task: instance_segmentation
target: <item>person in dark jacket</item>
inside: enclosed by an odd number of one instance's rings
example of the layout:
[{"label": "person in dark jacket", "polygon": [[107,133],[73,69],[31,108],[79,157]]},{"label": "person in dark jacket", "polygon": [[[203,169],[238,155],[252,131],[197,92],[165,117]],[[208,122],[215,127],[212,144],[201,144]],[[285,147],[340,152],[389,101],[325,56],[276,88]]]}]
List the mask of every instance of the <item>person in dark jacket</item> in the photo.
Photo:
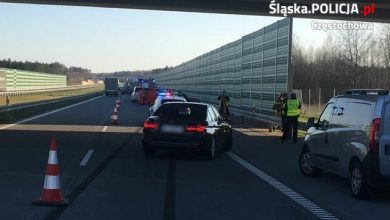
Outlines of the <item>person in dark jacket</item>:
[{"label": "person in dark jacket", "polygon": [[278,98],[274,104],[273,105],[272,109],[274,110],[275,114],[276,117],[280,117],[281,118],[282,132],[286,129],[287,125],[286,120],[287,116],[285,112],[283,110],[283,106],[285,102],[286,102],[288,98],[288,94],[285,92],[281,92],[283,93],[280,93]]},{"label": "person in dark jacket", "polygon": [[229,104],[230,100],[229,96],[227,95],[226,91],[224,91],[221,93],[223,94],[218,97],[219,105],[219,112],[222,116],[226,116],[230,118]]}]

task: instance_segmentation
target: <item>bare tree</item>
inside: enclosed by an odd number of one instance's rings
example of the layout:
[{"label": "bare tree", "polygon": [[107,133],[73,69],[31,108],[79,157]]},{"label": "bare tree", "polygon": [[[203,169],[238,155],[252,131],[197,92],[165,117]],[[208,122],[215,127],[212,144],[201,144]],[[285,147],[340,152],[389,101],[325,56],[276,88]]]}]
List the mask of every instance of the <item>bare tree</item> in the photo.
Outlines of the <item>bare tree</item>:
[{"label": "bare tree", "polygon": [[390,84],[390,24],[383,25],[381,30],[352,30],[333,31],[329,32],[323,44],[319,47],[315,48],[309,45],[305,45],[299,41],[296,36],[293,42],[295,42],[292,53],[292,57],[294,68],[294,88],[299,89],[306,90],[306,94],[311,88],[311,100],[315,102],[318,95],[319,88],[321,88],[322,100],[327,100],[333,96],[335,88],[337,93],[347,89],[358,88],[389,88]]},{"label": "bare tree", "polygon": [[387,86],[389,86],[390,80],[390,71],[389,73],[390,65],[390,24],[382,24],[381,27],[379,40],[380,48],[381,46],[382,58],[383,66],[385,67],[385,71],[387,71],[385,79],[386,85]]},{"label": "bare tree", "polygon": [[367,53],[369,49],[370,43],[371,38],[372,40],[372,32],[364,30],[349,29],[345,30],[338,31],[339,37],[341,44],[341,51],[342,57],[346,62],[349,67],[347,71],[348,76],[352,79],[352,87],[354,88],[358,87],[359,76],[359,66],[364,66],[364,63],[367,59]]}]

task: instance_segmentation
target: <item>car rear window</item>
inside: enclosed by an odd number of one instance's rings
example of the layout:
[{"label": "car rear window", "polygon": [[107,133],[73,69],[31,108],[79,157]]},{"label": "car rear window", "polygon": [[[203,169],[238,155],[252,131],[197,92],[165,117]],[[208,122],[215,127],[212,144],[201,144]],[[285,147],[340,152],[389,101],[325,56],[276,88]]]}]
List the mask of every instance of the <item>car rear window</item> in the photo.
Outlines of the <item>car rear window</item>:
[{"label": "car rear window", "polygon": [[202,121],[206,120],[207,106],[203,105],[191,104],[183,104],[177,103],[179,104],[169,104],[163,105],[153,114],[162,118],[172,118],[177,119],[196,120]]},{"label": "car rear window", "polygon": [[175,99],[165,99],[160,102],[163,104],[169,102],[185,102],[183,100]]}]

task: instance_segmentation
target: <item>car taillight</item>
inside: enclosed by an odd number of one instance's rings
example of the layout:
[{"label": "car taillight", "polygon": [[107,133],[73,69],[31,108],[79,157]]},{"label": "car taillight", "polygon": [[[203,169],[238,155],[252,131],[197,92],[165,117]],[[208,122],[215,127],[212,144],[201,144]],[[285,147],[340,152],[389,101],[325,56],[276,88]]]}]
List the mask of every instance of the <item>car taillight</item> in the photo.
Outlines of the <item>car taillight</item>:
[{"label": "car taillight", "polygon": [[154,129],[158,128],[158,123],[154,122],[145,122],[144,125],[144,129]]},{"label": "car taillight", "polygon": [[193,126],[186,126],[186,131],[189,132],[204,132],[205,130],[205,126],[203,125],[197,125]]},{"label": "car taillight", "polygon": [[369,150],[375,153],[378,153],[379,151],[379,145],[380,129],[380,125],[381,121],[378,117],[377,119],[374,119],[371,125],[369,135]]}]

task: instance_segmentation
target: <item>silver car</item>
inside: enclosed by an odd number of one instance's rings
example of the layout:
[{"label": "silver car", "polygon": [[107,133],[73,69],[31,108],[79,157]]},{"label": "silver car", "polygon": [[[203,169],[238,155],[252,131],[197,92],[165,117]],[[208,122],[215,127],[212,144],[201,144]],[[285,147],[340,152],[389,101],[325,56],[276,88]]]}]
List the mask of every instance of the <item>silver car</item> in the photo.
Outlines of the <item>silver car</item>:
[{"label": "silver car", "polygon": [[143,88],[141,87],[134,87],[130,98],[131,102],[138,102],[140,98],[141,94]]},{"label": "silver car", "polygon": [[390,98],[388,90],[350,90],[341,95],[333,98],[328,102],[316,124],[313,117],[309,119],[307,125],[308,129],[305,138],[303,147],[299,157],[299,163],[301,172],[307,176],[318,176],[324,170],[335,173],[350,179],[350,184],[352,195],[357,198],[363,198],[367,196],[368,190],[372,187],[382,186],[390,183]]}]

